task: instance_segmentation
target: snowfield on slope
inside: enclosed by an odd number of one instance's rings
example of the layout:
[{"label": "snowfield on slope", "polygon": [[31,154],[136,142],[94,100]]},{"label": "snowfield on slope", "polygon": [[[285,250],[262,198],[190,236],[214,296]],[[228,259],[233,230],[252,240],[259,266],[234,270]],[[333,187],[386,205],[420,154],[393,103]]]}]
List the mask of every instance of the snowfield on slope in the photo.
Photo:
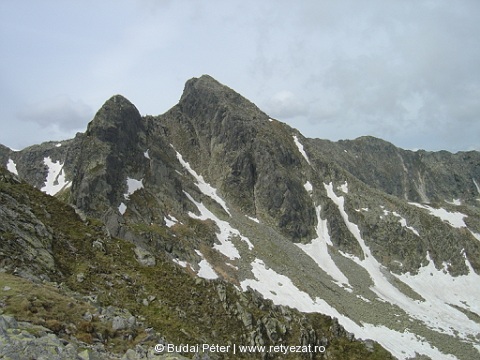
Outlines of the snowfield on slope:
[{"label": "snowfield on slope", "polygon": [[[467,276],[454,278],[437,269],[432,265],[427,267],[417,275],[410,275],[396,276],[399,280],[403,281],[424,297],[425,301],[417,301],[410,298],[388,281],[384,274],[387,270],[374,258],[365,242],[362,238],[358,226],[349,221],[348,216],[344,208],[344,197],[337,196],[333,190],[333,184],[324,184],[328,197],[336,204],[347,227],[358,242],[366,258],[362,260],[354,256],[349,257],[367,270],[374,284],[371,289],[383,300],[398,306],[411,316],[421,321],[430,328],[435,331],[453,336],[460,337],[466,342],[479,345],[473,340],[480,332],[480,325],[474,321],[470,320],[464,313],[454,308],[449,304],[462,304],[457,306],[470,308],[478,314],[479,313],[477,304],[480,297],[480,278],[473,270],[467,259],[464,259],[471,272]],[[450,288],[454,291],[444,291]],[[438,280],[439,284],[431,280]]]},{"label": "snowfield on slope", "polygon": [[65,175],[63,168],[63,164],[60,163],[60,161],[53,162],[50,157],[45,157],[43,162],[48,168],[48,173],[44,185],[41,189],[41,191],[53,196],[63,189],[71,186],[71,182],[67,181]]},{"label": "snowfield on slope", "polygon": [[347,317],[340,313],[333,307],[318,297],[314,299],[307,294],[296,287],[289,278],[274,271],[266,267],[263,261],[259,259],[256,259],[251,263],[254,279],[247,279],[241,282],[241,287],[245,292],[249,287],[259,292],[266,298],[272,300],[275,304],[289,306],[303,312],[310,312],[322,313],[337,318],[342,326],[348,331],[354,334],[357,338],[366,339],[372,339],[378,342],[400,360],[404,360],[414,357],[418,354],[423,354],[437,360],[458,360],[455,356],[442,353],[437,348],[432,346],[423,338],[406,330],[404,333],[393,330],[381,325],[374,325],[366,323],[358,324]]},{"label": "snowfield on slope", "polygon": [[351,291],[351,286],[348,279],[338,267],[329,254],[329,246],[333,246],[328,230],[327,220],[322,220],[320,216],[321,206],[316,206],[317,224],[317,229],[316,227],[317,238],[312,240],[311,243],[305,244],[297,243],[295,244],[314,260],[318,266],[334,279],[336,284],[341,287],[346,289],[347,291]]}]

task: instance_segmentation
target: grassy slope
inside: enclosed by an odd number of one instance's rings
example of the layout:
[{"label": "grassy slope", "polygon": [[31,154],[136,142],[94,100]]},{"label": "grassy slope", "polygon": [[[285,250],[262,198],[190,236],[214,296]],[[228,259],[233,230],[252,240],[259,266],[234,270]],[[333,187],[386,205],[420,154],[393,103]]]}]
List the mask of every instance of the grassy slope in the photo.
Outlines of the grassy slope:
[{"label": "grassy slope", "polygon": [[[175,264],[163,254],[156,254],[156,265],[152,267],[141,266],[137,261],[131,243],[118,239],[109,237],[101,223],[92,219],[82,222],[71,207],[52,197],[46,195],[24,183],[1,181],[0,190],[29,206],[31,210],[53,233],[53,256],[60,273],[52,277],[53,284],[35,284],[25,279],[0,272],[0,300],[3,313],[14,315],[17,319],[45,326],[61,336],[69,339],[73,336],[86,343],[101,339],[111,351],[122,352],[140,342],[153,345],[158,339],[149,339],[144,329],[149,326],[175,344],[249,344],[246,335],[255,330],[262,335],[267,345],[272,343],[262,322],[266,323],[268,319],[274,319],[281,340],[276,339],[276,344],[299,345],[302,333],[314,328],[317,338],[328,340],[327,353],[330,359],[390,359],[390,355],[376,344],[373,352],[367,350],[363,343],[349,340],[346,336],[335,336],[332,330],[334,322],[329,317],[318,314],[302,314],[294,310],[281,308],[250,293],[240,293],[233,285],[219,281],[209,281],[197,278]],[[110,305],[127,310],[145,323],[133,329],[113,331],[109,322],[101,321],[99,312]],[[243,313],[250,313],[253,317],[253,327],[248,328],[241,319]],[[86,321],[82,316],[86,313],[95,314],[92,321]],[[97,295],[96,302],[86,301],[84,296]],[[83,273],[84,280],[80,283],[76,277]],[[2,168],[0,178],[9,177]],[[94,243],[103,245],[104,251],[97,248]],[[253,354],[246,354],[244,358],[253,358]],[[148,306],[144,304],[144,299],[150,300]],[[283,358],[297,358],[292,355]]]}]

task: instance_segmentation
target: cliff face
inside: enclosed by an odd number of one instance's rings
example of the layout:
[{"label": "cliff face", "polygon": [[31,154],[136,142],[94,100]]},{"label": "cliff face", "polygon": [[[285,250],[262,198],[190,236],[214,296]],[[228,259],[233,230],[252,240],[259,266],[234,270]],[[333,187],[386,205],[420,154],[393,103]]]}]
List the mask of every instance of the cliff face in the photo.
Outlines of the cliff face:
[{"label": "cliff face", "polygon": [[381,139],[366,136],[353,140],[344,140],[336,143],[325,140],[315,139],[309,139],[309,144],[320,154],[327,157],[359,179],[370,186],[408,201],[441,203],[446,201],[451,202],[458,200],[464,204],[478,207],[478,179],[480,175],[480,153],[476,151],[460,152],[453,154],[445,151],[435,152],[403,150]]},{"label": "cliff face", "polygon": [[[179,103],[163,115],[142,117],[134,105],[120,95],[114,96],[105,103],[88,125],[86,132],[64,142],[36,145],[18,152],[0,147],[0,160],[13,172],[32,185],[74,206],[78,214],[101,220],[110,235],[135,245],[138,256],[144,264],[154,264],[160,254],[174,268],[205,279],[221,279],[244,290],[251,288],[280,305],[288,305],[307,312],[323,312],[338,318],[348,331],[365,338],[372,337],[399,357],[417,353],[435,357],[447,352],[466,359],[475,354],[476,336],[479,331],[477,300],[480,265],[480,154],[474,151],[454,154],[402,150],[385,141],[369,137],[337,142],[306,138],[296,130],[268,116],[242,96],[208,76],[188,80]],[[53,271],[51,253],[41,251],[39,268],[29,273]],[[46,235],[33,247],[48,248],[55,237],[50,230],[39,225],[37,230]],[[8,211],[4,222],[21,234],[16,215]],[[8,249],[19,258],[28,255],[26,234],[21,247]],[[406,327],[430,345],[405,335]],[[451,288],[447,295],[439,286],[421,286],[430,282]],[[34,216],[21,215],[31,224],[40,221]],[[391,338],[409,346],[391,346]],[[383,327],[388,328],[388,339],[378,331]]]}]

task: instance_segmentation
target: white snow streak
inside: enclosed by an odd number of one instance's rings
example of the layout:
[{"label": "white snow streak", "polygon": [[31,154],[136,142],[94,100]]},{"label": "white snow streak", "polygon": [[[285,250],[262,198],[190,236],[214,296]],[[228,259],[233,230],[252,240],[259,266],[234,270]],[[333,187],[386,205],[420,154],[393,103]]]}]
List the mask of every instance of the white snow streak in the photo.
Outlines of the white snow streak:
[{"label": "white snow streak", "polygon": [[260,223],[260,220],[257,218],[252,217],[248,216],[246,216],[248,219],[257,223]]},{"label": "white snow streak", "polygon": [[234,244],[231,242],[230,238],[233,236],[238,236],[242,241],[246,242],[250,250],[253,249],[253,245],[248,238],[240,234],[238,230],[231,227],[229,223],[225,221],[221,220],[205,207],[203,203],[196,202],[191,195],[186,192],[184,192],[187,197],[196,205],[201,214],[202,215],[198,216],[196,214],[189,212],[189,216],[196,219],[204,220],[209,219],[215,222],[218,227],[220,232],[216,234],[218,241],[219,239],[220,244],[214,244],[214,248],[232,260],[240,258],[240,255]]},{"label": "white snow streak", "polygon": [[[197,174],[191,167],[189,163],[185,161],[180,153],[174,149],[176,153],[177,158],[184,168],[196,179],[197,183],[195,184],[199,189],[202,193],[208,196],[221,205],[228,215],[232,216],[231,215],[227,206],[224,200],[217,194],[217,190],[205,181],[202,175]],[[172,146],[173,149],[173,145]]]},{"label": "white snow streak", "polygon": [[175,258],[174,260],[173,258],[173,262],[179,265],[184,268],[186,268],[189,264],[185,261],[180,260]]},{"label": "white snow streak", "polygon": [[410,226],[407,225],[407,222],[405,218],[396,212],[395,211],[391,212],[387,210],[384,209],[383,211],[386,216],[390,215],[390,214],[400,219],[399,222],[400,223],[402,227],[404,227],[413,232],[416,236],[420,236],[418,231],[414,228]]},{"label": "white snow streak", "polygon": [[298,139],[296,135],[294,135],[293,138],[296,145],[299,151],[305,159],[310,166],[310,162],[308,157],[305,151],[303,146]]},{"label": "white snow streak", "polygon": [[480,234],[478,233],[472,232],[474,231],[469,230],[474,237],[478,240],[480,241]]},{"label": "white snow streak", "polygon": [[462,205],[461,199],[452,199],[454,200],[450,201],[445,200],[445,202],[446,202],[452,205],[458,206]]},{"label": "white snow streak", "polygon": [[322,269],[335,280],[335,283],[344,289],[346,284],[350,288],[349,280],[337,266],[329,254],[328,245],[333,246],[328,231],[327,220],[322,220],[320,216],[321,206],[316,206],[317,222],[317,226],[316,230],[317,234],[317,238],[312,240],[311,244],[305,244],[297,243],[296,245],[314,260],[321,269]]},{"label": "white snow streak", "polygon": [[168,215],[164,217],[164,221],[165,221],[167,227],[171,227],[178,223],[178,221],[174,216]]},{"label": "white snow streak", "polygon": [[9,159],[7,165],[7,170],[12,173],[18,176],[18,173],[15,162],[11,159]]},{"label": "white snow streak", "polygon": [[477,183],[475,179],[472,178],[472,180],[474,184],[476,187],[478,193],[480,194],[480,187],[478,183]]}]

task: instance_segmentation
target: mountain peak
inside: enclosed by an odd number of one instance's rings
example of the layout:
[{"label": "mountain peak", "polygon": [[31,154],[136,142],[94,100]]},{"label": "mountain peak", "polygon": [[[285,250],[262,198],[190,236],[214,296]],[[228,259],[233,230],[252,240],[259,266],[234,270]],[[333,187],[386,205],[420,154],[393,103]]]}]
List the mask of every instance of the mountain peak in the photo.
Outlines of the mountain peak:
[{"label": "mountain peak", "polygon": [[211,99],[213,98],[218,101],[225,100],[231,97],[241,97],[240,95],[230,88],[222,84],[209,75],[203,75],[199,78],[193,78],[187,81],[185,85],[184,91],[181,98],[180,103],[187,101],[189,101],[192,97],[197,99],[202,98]]},{"label": "mountain peak", "polygon": [[184,91],[180,100],[179,105],[187,114],[194,116],[200,110],[204,111],[208,109],[216,111],[220,108],[243,112],[245,111],[251,115],[246,118],[255,117],[254,113],[258,114],[260,113],[267,117],[256,105],[232,89],[208,75],[202,75],[201,77],[188,80],[185,85]]},{"label": "mountain peak", "polygon": [[95,135],[104,140],[108,140],[109,136],[112,132],[111,129],[114,128],[130,133],[136,133],[141,126],[142,122],[141,115],[136,107],[127,99],[121,95],[115,95],[106,101],[88,125],[87,130],[87,135]]},{"label": "mountain peak", "polygon": [[[114,95],[105,102],[97,113],[95,117],[100,114],[106,112],[110,115],[109,120],[118,120],[118,115],[132,115],[135,117],[140,117],[138,110],[132,102],[131,102],[125,97],[119,94]],[[110,116],[115,115],[117,116]]]},{"label": "mountain peak", "polygon": [[188,80],[185,85],[184,93],[182,97],[191,90],[195,89],[199,91],[216,92],[234,91],[225,85],[222,84],[218,81],[209,75],[203,75],[198,78],[195,77]]}]

